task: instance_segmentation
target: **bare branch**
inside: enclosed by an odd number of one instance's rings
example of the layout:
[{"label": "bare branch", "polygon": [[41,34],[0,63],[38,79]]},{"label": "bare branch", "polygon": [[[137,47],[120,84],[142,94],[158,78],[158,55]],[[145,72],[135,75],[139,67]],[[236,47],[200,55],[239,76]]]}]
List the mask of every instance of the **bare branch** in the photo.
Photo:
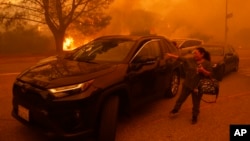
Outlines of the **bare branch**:
[{"label": "bare branch", "polygon": [[[47,24],[43,21],[40,21],[32,19],[21,17],[15,17],[16,20],[24,20],[38,23],[45,24]],[[4,19],[10,19],[8,20],[13,19],[15,18],[10,17],[4,17]]]},{"label": "bare branch", "polygon": [[19,5],[8,3],[0,3],[0,5],[4,5],[12,7],[11,6],[18,8],[22,8],[22,9],[31,11],[41,13],[39,14],[43,14],[43,12],[41,10],[29,7],[25,6]]},{"label": "bare branch", "polygon": [[[0,3],[0,6],[6,8],[0,12],[0,22],[5,22],[9,24],[16,21],[30,21],[44,24],[46,23],[54,36],[56,42],[57,50],[61,51],[63,39],[66,31],[71,24],[76,26],[70,26],[76,28],[74,29],[82,30],[82,32],[88,31],[88,33],[88,34],[96,32],[108,25],[111,18],[104,13],[105,8],[114,0],[23,0],[19,3],[11,3],[4,2]],[[79,25],[74,23],[84,23]],[[86,29],[90,27],[90,30]],[[93,31],[94,32],[89,32],[89,31]]]},{"label": "bare branch", "polygon": [[[71,19],[72,23],[74,21],[86,11],[83,10],[85,10],[89,2],[89,1],[84,2],[86,3],[81,3],[82,1],[77,2],[79,3],[73,3],[74,2],[76,1],[74,1],[72,2],[72,10],[70,12],[67,16],[70,17],[67,19]],[[76,8],[80,5],[81,5],[84,4],[83,8],[82,8],[78,14],[75,12]],[[67,20],[69,21],[65,24],[69,25],[70,24],[70,20]],[[74,12],[76,14],[74,17]]]}]

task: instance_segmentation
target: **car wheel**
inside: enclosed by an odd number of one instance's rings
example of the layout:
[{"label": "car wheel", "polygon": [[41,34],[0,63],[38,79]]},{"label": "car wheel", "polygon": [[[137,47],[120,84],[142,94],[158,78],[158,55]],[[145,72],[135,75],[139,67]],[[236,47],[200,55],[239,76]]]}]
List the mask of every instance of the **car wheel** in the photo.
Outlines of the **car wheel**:
[{"label": "car wheel", "polygon": [[117,119],[119,104],[119,97],[117,96],[111,96],[104,104],[101,112],[100,119],[100,123],[99,128],[98,141],[113,141],[115,140]]},{"label": "car wheel", "polygon": [[235,65],[234,70],[232,71],[237,72],[239,68],[239,62],[236,62]]},{"label": "car wheel", "polygon": [[222,81],[225,74],[225,66],[223,64],[223,67],[222,65],[216,75],[217,79],[217,80]]},{"label": "car wheel", "polygon": [[177,95],[179,89],[180,81],[180,73],[176,72],[178,71],[173,71],[170,79],[170,84],[168,83],[166,94],[167,97],[173,97]]}]

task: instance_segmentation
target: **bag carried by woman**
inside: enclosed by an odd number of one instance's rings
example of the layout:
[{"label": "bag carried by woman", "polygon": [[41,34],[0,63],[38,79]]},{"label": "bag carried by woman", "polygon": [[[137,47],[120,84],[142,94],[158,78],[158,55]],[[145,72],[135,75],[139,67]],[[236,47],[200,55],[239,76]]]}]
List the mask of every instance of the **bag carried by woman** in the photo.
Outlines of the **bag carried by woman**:
[{"label": "bag carried by woman", "polygon": [[198,85],[198,90],[201,94],[205,95],[204,94],[215,96],[215,99],[211,101],[205,100],[203,96],[202,100],[205,102],[210,103],[215,103],[218,97],[219,91],[219,81],[213,78],[203,78],[205,79],[201,79]]}]

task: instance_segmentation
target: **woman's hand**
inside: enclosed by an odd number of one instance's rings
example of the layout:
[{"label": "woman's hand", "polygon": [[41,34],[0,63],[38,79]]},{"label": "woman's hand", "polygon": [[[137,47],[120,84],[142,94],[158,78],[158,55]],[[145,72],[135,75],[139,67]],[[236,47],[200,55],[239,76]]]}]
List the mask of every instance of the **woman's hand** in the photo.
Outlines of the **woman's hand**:
[{"label": "woman's hand", "polygon": [[198,68],[197,66],[197,73],[203,73],[205,69],[204,70],[203,66],[199,66]]},{"label": "woman's hand", "polygon": [[211,73],[211,72],[206,70],[203,66],[199,66],[197,69],[197,73],[201,73],[205,75],[205,76],[209,76]]}]

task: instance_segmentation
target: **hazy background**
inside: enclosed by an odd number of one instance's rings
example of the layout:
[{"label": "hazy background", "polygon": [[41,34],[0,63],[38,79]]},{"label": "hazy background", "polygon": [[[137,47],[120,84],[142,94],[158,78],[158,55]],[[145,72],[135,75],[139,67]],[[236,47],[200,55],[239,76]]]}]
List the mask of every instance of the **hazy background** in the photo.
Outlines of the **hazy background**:
[{"label": "hazy background", "polygon": [[[224,42],[225,36],[226,0],[157,0],[135,0],[131,1],[123,0],[115,0],[106,11],[112,16],[111,24],[99,33],[90,37],[84,36],[76,32],[67,32],[66,37],[72,37],[74,41],[72,45],[76,47],[98,36],[118,34],[156,34],[165,36],[168,38],[198,38],[207,41],[215,41]],[[20,28],[14,31],[9,31],[6,33],[0,31],[0,54],[9,53],[31,52],[33,53],[50,52],[55,50],[54,40],[47,26],[39,26],[38,30],[36,26],[26,29]],[[242,0],[238,1],[234,0],[227,0],[228,9],[228,13],[232,13],[232,17],[228,18],[228,42],[233,44],[237,47],[246,48],[250,48],[249,44],[250,32],[250,15],[248,14],[250,11],[250,0]]]},{"label": "hazy background", "polygon": [[[105,34],[117,34],[133,32],[138,32],[148,30],[153,33],[164,35],[170,38],[195,37],[202,38],[206,40],[224,41],[225,35],[225,27],[226,5],[226,0],[164,0],[166,1],[158,0],[136,0],[132,1],[122,0],[116,0],[111,6],[109,11],[113,18],[110,26],[106,29],[104,31]],[[250,1],[246,0],[237,1],[235,0],[228,0],[228,13],[232,13],[234,15],[230,18],[228,18],[228,38],[229,42],[236,44],[246,44],[250,35],[250,16],[247,11],[250,11]]]}]

